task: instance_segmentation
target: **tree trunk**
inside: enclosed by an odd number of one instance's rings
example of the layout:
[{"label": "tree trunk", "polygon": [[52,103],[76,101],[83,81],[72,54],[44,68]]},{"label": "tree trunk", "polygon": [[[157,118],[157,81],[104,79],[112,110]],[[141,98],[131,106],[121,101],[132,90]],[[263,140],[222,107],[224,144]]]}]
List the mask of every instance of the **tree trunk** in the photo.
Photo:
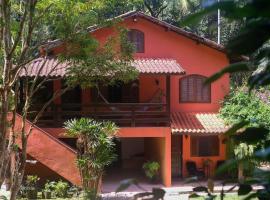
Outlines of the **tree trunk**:
[{"label": "tree trunk", "polygon": [[243,162],[240,161],[238,165],[238,180],[241,184],[244,180],[244,167]]}]

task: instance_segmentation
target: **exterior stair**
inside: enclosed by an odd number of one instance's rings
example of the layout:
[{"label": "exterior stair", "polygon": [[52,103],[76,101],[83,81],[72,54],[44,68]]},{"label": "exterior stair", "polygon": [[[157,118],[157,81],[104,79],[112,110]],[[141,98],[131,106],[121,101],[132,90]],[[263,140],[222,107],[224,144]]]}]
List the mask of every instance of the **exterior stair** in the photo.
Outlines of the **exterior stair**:
[{"label": "exterior stair", "polygon": [[[34,158],[41,163],[75,185],[79,186],[81,184],[79,171],[76,165],[76,151],[67,145],[51,135],[45,131],[34,125],[33,124],[33,129],[31,134],[28,139],[27,154]],[[16,131],[20,130],[22,122],[22,117],[17,113],[16,120]],[[26,126],[26,130],[29,130],[32,124],[30,121],[27,121]]]}]

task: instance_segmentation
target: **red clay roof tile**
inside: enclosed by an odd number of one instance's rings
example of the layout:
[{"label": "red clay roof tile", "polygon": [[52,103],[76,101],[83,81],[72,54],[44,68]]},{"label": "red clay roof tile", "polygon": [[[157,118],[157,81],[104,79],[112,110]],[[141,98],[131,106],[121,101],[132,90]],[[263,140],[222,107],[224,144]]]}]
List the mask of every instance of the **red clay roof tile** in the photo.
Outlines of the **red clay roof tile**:
[{"label": "red clay roof tile", "polygon": [[220,134],[226,132],[227,129],[228,131],[228,126],[226,126],[223,120],[219,117],[217,113],[186,113],[176,112],[171,114],[171,125],[172,133],[175,134],[184,134],[197,135],[216,134]]},{"label": "red clay roof tile", "polygon": [[[140,73],[149,74],[184,74],[185,72],[183,68],[178,64],[176,60],[170,59],[166,59],[158,58],[160,59],[144,58],[140,58],[134,60],[131,65],[135,67]],[[56,59],[49,59],[39,58],[34,60],[26,66],[27,70],[22,70],[20,77],[27,76],[31,77],[36,76],[46,76],[49,74],[54,77],[61,76],[65,76],[68,66],[69,68],[68,63],[64,62],[60,62]]]}]

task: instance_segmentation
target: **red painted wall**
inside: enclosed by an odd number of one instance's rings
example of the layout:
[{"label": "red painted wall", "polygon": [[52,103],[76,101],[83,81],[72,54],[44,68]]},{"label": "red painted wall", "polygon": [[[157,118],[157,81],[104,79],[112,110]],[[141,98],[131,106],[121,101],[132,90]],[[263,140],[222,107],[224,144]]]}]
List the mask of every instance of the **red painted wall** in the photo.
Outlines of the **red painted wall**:
[{"label": "red painted wall", "polygon": [[226,159],[226,146],[223,141],[224,139],[224,137],[223,136],[219,136],[219,156],[200,157],[193,157],[191,156],[190,145],[190,136],[184,136],[183,139],[183,167],[182,172],[184,177],[188,177],[188,173],[186,167],[186,161],[195,161],[198,168],[203,168],[203,164],[205,160],[209,159],[211,161],[210,164],[210,175],[214,175],[214,171],[216,168],[217,161]]},{"label": "red painted wall", "polygon": [[[128,19],[122,23],[129,29],[138,29],[144,32],[145,36],[145,53],[136,53],[133,57],[158,58],[171,58],[176,60],[186,71],[186,75],[195,74],[199,74],[208,77],[219,70],[228,65],[229,61],[225,54],[187,38],[171,31],[168,31],[164,28],[154,24],[142,18],[138,18],[136,23],[132,19]],[[175,75],[171,77],[171,111],[200,112],[214,112],[218,111],[220,101],[223,99],[224,95],[228,93],[229,89],[229,76],[227,75],[212,84],[212,94],[211,103],[179,103],[179,79],[182,77]],[[115,35],[115,31],[111,29],[108,28],[97,30],[93,35],[103,44],[109,36]],[[141,99],[147,99],[148,93],[140,92]],[[150,87],[147,83],[141,87]],[[143,76],[143,81],[146,81]]]},{"label": "red painted wall", "polygon": [[[195,74],[199,74],[208,77],[228,65],[229,61],[224,53],[218,51],[173,32],[166,29],[141,18],[137,18],[135,23],[131,18],[121,23],[128,28],[138,29],[145,33],[145,53],[137,53],[133,56],[136,58],[140,57],[151,58],[169,58],[174,59],[186,70],[186,75]],[[211,103],[179,103],[179,79],[184,76],[174,75],[171,78],[171,112],[217,112],[220,106],[220,102],[229,90],[229,76],[226,75],[211,85]],[[164,94],[166,89],[165,76],[163,75],[140,75],[140,101],[145,102],[150,99],[158,87],[163,88]],[[105,28],[97,30],[92,35],[99,40],[102,45],[110,37],[115,35],[117,33],[111,28]],[[121,137],[144,137],[144,130],[139,130],[136,128],[131,128],[127,129],[121,129],[119,135]],[[198,165],[201,165],[201,158],[191,158],[189,150],[189,139],[183,139],[183,157],[184,161],[190,159],[196,161]],[[225,159],[225,145],[221,145],[221,155],[212,159],[219,160]],[[161,132],[154,130],[148,130],[148,137],[158,137]],[[83,94],[83,101],[88,103],[91,96],[88,90],[87,94]],[[49,130],[56,135],[59,130]],[[166,145],[167,153],[170,152],[170,146]],[[155,83],[155,79],[159,80],[160,85],[158,86]],[[166,173],[170,173],[172,169],[168,169]],[[186,170],[183,169],[184,175],[186,175]],[[170,162],[170,158],[168,158],[166,162]],[[170,144],[170,140],[165,139]],[[58,48],[56,52],[60,51]]]}]

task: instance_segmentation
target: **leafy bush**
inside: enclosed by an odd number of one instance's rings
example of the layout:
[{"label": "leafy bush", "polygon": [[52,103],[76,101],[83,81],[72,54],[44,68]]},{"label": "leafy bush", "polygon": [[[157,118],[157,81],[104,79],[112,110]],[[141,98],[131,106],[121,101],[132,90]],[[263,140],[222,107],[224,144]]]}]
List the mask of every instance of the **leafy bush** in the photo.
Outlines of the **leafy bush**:
[{"label": "leafy bush", "polygon": [[159,174],[160,164],[157,162],[153,161],[149,161],[145,163],[144,162],[143,167],[144,171],[146,176],[151,180],[156,180],[158,178]]},{"label": "leafy bush", "polygon": [[52,181],[51,182],[47,181],[44,186],[44,187],[43,191],[46,192],[53,192],[55,190],[56,186],[56,182]]},{"label": "leafy bush", "polygon": [[244,120],[249,121],[251,126],[255,126],[262,125],[267,128],[270,128],[270,106],[266,103],[261,100],[258,96],[259,96],[260,91],[256,93],[249,93],[246,87],[240,87],[232,90],[228,97],[224,100],[220,113],[223,119],[229,124],[234,124]]},{"label": "leafy bush", "polygon": [[34,175],[28,175],[26,179],[26,184],[27,188],[32,189],[36,189],[37,188],[37,184],[40,179],[38,176]]},{"label": "leafy bush", "polygon": [[95,199],[100,189],[100,185],[102,177],[105,167],[112,163],[115,158],[114,149],[114,145],[113,139],[118,129],[114,123],[110,122],[98,122],[92,119],[84,118],[76,119],[65,122],[65,127],[67,130],[67,134],[74,137],[78,137],[77,144],[78,153],[77,156],[77,164],[79,168],[81,176],[84,193],[88,196],[91,196],[91,199]]},{"label": "leafy bush", "polygon": [[58,197],[64,198],[67,197],[67,193],[69,188],[69,184],[66,182],[59,180],[61,181],[58,181],[55,185],[55,195]]}]

